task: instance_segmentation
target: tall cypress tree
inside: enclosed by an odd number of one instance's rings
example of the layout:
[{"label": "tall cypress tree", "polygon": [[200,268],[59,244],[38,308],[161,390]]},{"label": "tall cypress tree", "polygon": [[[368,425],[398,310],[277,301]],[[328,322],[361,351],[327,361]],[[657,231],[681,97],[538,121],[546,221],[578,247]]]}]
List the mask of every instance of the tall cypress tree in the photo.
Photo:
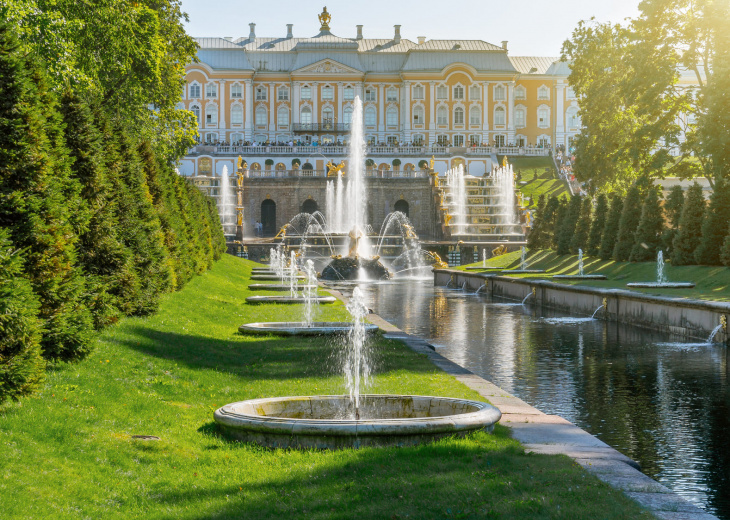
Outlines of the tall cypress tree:
[{"label": "tall cypress tree", "polygon": [[635,241],[637,226],[640,219],[642,206],[641,195],[638,186],[632,185],[628,191],[623,206],[616,243],[613,253],[614,260],[619,261],[628,261]]},{"label": "tall cypress tree", "polygon": [[587,250],[588,238],[591,226],[591,219],[593,208],[591,197],[583,197],[579,218],[570,244],[570,249],[573,254],[578,254],[579,249],[585,251]]},{"label": "tall cypress tree", "polygon": [[559,199],[553,195],[548,198],[546,203],[544,212],[543,223],[540,230],[541,234],[540,241],[542,248],[548,249],[552,247],[553,240],[555,235],[555,230],[557,214],[561,204]]},{"label": "tall cypress tree", "polygon": [[645,198],[639,222],[635,236],[635,242],[631,252],[630,260],[634,262],[647,261],[655,259],[662,243],[662,236],[664,229],[664,220],[663,211],[659,199],[659,193],[657,187],[650,187]]},{"label": "tall cypress tree", "polygon": [[596,205],[587,244],[587,251],[588,255],[595,256],[599,254],[603,231],[608,214],[608,200],[605,194],[598,194],[596,201]]},{"label": "tall cypress tree", "polygon": [[39,303],[28,280],[23,275],[22,269],[23,261],[20,252],[12,244],[7,230],[0,228],[0,404],[7,400],[16,400],[34,390],[42,380],[45,366],[40,350],[41,322],[38,318]]},{"label": "tall cypress tree", "polygon": [[714,265],[721,265],[720,252],[728,232],[728,222],[730,222],[730,184],[723,177],[717,176],[714,187],[702,226],[702,237],[699,245],[695,252],[695,259],[699,264]]},{"label": "tall cypress tree", "polygon": [[539,197],[530,232],[527,238],[527,247],[531,250],[543,249],[543,235],[545,211],[546,202],[544,193],[539,196]]},{"label": "tall cypress tree", "polygon": [[720,258],[723,264],[730,267],[730,228],[728,234],[725,238],[720,254]]},{"label": "tall cypress tree", "polygon": [[568,201],[563,197],[558,200],[558,204],[555,209],[552,230],[551,244],[552,248],[557,251],[559,242],[561,237],[561,230],[567,217],[568,209]]},{"label": "tall cypress tree", "polygon": [[696,181],[688,190],[683,205],[682,211],[679,222],[677,234],[673,241],[671,256],[671,261],[673,265],[690,265],[695,263],[695,252],[700,242],[702,234],[702,226],[706,205],[702,187]]},{"label": "tall cypress tree", "polygon": [[665,214],[668,221],[668,225],[665,230],[662,237],[662,243],[663,249],[667,258],[671,256],[672,248],[672,243],[678,232],[681,215],[684,202],[684,192],[681,186],[677,185],[671,189],[664,205]]},{"label": "tall cypress tree", "polygon": [[69,159],[63,144],[62,127],[54,97],[46,90],[42,76],[25,58],[7,25],[0,24],[0,157],[0,226],[8,229],[14,246],[25,250],[24,270],[40,303],[39,316],[43,323],[42,351],[46,358],[54,360],[72,360],[82,358],[90,352],[93,326],[90,313],[84,302],[85,285],[80,269],[75,265],[78,234],[85,226],[89,211],[80,195],[80,185],[70,176]]},{"label": "tall cypress tree", "polygon": [[582,203],[582,197],[578,196],[573,196],[568,204],[568,208],[564,218],[560,225],[558,243],[556,251],[558,255],[570,254],[570,246],[577,224],[580,214]]},{"label": "tall cypress tree", "polygon": [[605,226],[603,230],[599,255],[602,260],[608,260],[612,258],[613,253],[617,240],[619,229],[620,221],[623,209],[623,199],[615,194],[612,199],[609,213],[606,219]]}]

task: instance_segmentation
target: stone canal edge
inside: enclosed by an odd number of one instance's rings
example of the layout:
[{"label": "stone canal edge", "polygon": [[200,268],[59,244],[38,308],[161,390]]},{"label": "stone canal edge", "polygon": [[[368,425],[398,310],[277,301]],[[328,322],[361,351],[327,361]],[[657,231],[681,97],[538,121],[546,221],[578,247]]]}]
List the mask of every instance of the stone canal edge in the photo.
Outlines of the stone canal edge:
[{"label": "stone canal edge", "polygon": [[[376,314],[370,313],[366,319],[380,328],[386,339],[399,340],[417,353],[425,355],[434,365],[478,393],[502,412],[501,424],[510,428],[514,439],[518,440],[528,452],[551,455],[564,454],[602,481],[623,492],[661,520],[719,520],[714,516],[697,507],[640,471],[639,464],[560,416],[546,414],[439,354],[425,340],[402,331]],[[336,290],[325,289],[331,294],[346,303],[348,298]]]}]

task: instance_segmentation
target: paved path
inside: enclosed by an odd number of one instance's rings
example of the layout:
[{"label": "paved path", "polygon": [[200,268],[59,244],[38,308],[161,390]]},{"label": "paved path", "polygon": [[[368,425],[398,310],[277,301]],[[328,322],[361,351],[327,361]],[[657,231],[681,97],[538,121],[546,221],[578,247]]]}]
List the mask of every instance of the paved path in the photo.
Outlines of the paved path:
[{"label": "paved path", "polygon": [[401,340],[413,350],[426,356],[437,366],[481,395],[491,403],[499,408],[503,414],[500,423],[510,427],[514,438],[521,442],[527,451],[545,454],[563,454],[570,457],[599,479],[622,491],[662,520],[718,520],[715,516],[707,513],[675,494],[670,490],[641,472],[637,463],[590,434],[559,416],[545,414],[516,397],[440,355],[424,340],[406,333],[374,314],[370,314],[367,319],[384,330],[386,338]]}]

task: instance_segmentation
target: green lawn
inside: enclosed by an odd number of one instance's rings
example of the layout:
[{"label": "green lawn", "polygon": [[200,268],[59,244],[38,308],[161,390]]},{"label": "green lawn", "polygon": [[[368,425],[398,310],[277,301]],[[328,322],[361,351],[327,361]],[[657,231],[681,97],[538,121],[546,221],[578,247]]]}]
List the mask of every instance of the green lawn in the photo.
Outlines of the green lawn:
[{"label": "green lawn", "polygon": [[[230,441],[220,435],[212,419],[213,410],[226,403],[256,397],[344,393],[344,383],[337,360],[340,346],[327,340],[244,336],[237,333],[237,326],[247,321],[300,319],[300,306],[246,305],[246,283],[253,263],[226,255],[211,271],[191,281],[182,291],[167,296],[154,317],[126,319],[100,337],[95,353],[79,364],[54,367],[40,394],[0,409],[0,516],[4,519],[139,519],[310,518],[321,519],[384,518],[596,519],[651,518],[629,499],[586,473],[567,457],[528,455],[501,425],[493,435],[479,433],[465,439],[449,439],[421,447],[327,451],[272,450]],[[479,399],[478,395],[400,343],[377,336],[372,346],[377,363],[371,392],[429,394]],[[340,303],[322,308],[321,319],[343,319],[344,307]],[[161,441],[135,441],[131,435],[156,435]]]},{"label": "green lawn", "polygon": [[[529,207],[536,207],[539,195],[543,194],[547,197],[551,195],[559,196],[564,195],[569,196],[570,194],[567,183],[558,177],[551,157],[509,157],[508,160],[513,166],[514,173],[520,172],[520,180],[527,183],[518,187],[525,197],[529,197],[531,203]],[[502,157],[499,158],[501,165]]]},{"label": "green lawn", "polygon": [[[719,266],[673,266],[668,262],[665,266],[665,272],[670,282],[694,282],[697,286],[693,289],[629,289],[635,291],[678,298],[688,298],[718,301],[730,301],[730,268]],[[603,261],[596,257],[584,257],[584,274],[606,274],[607,280],[590,280],[582,281],[554,280],[555,282],[572,285],[585,285],[598,287],[627,289],[626,284],[630,282],[656,282],[656,262],[627,262]],[[527,258],[529,268],[546,270],[546,274],[518,275],[513,276],[550,279],[552,274],[578,274],[578,255],[565,255],[559,256],[549,250],[540,250],[528,253]],[[519,267],[521,254],[519,250],[487,260],[487,266],[509,269]],[[481,266],[482,262],[478,262],[458,269]]]}]

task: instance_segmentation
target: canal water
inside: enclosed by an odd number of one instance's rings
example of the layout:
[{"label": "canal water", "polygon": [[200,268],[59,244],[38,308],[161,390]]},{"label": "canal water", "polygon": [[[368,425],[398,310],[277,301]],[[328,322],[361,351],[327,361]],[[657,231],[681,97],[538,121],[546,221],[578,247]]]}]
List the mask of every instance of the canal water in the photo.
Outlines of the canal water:
[{"label": "canal water", "polygon": [[486,297],[434,286],[431,280],[420,279],[362,285],[368,305],[374,312],[403,330],[428,340],[442,355],[506,390],[546,413],[562,416],[638,462],[645,473],[697,505],[725,520],[730,520],[730,391],[727,347],[720,344],[683,344],[670,335],[599,320],[570,320],[549,310]]}]

